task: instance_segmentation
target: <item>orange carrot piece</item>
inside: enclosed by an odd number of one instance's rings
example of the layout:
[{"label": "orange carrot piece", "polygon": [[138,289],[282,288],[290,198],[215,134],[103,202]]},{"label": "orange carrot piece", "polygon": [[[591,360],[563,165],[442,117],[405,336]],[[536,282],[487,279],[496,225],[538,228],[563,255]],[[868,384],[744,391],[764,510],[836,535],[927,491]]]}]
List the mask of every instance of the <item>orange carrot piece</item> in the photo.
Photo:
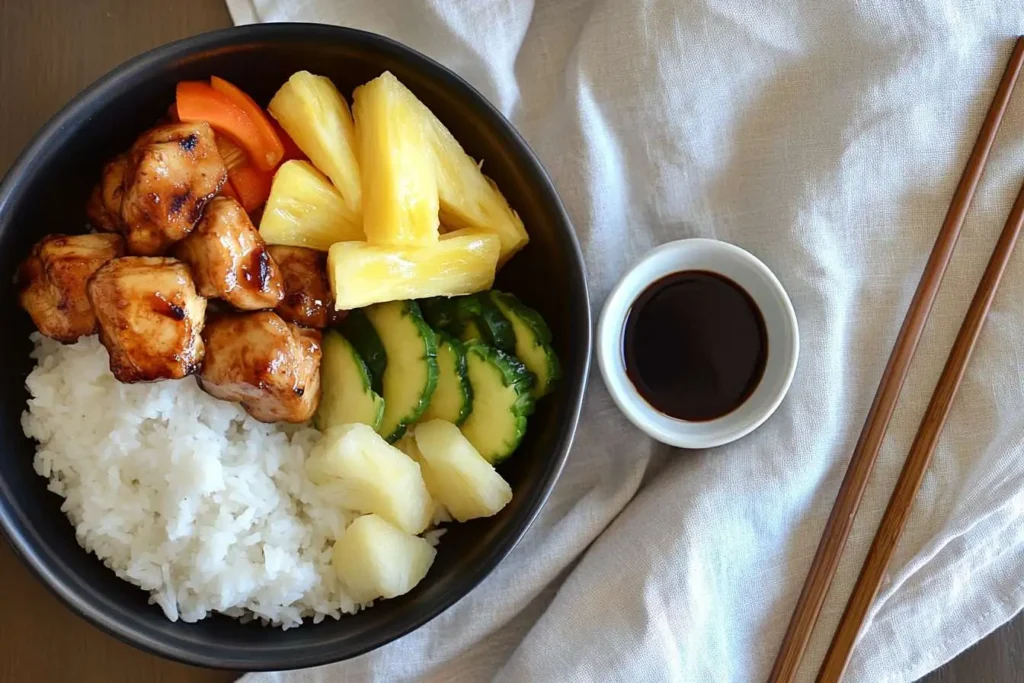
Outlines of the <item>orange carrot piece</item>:
[{"label": "orange carrot piece", "polygon": [[284,155],[282,158],[282,164],[287,161],[294,160],[299,160],[308,161],[308,157],[305,155],[294,141],[280,125],[276,120],[270,120],[283,144],[284,148]]},{"label": "orange carrot piece", "polygon": [[219,194],[222,196],[230,198],[240,202],[240,199],[237,193],[234,189],[229,178],[223,185]]},{"label": "orange carrot piece", "polygon": [[249,165],[244,165],[229,172],[229,180],[238,197],[239,201],[247,212],[251,213],[266,203],[270,193],[274,173],[261,170]]},{"label": "orange carrot piece", "polygon": [[243,150],[235,144],[225,135],[216,135],[216,142],[217,149],[226,168],[229,172],[239,167],[249,164],[249,159]]},{"label": "orange carrot piece", "polygon": [[172,103],[168,109],[167,114],[171,121],[176,122],[180,122],[180,117],[179,117],[176,103]]},{"label": "orange carrot piece", "polygon": [[273,168],[280,164],[285,151],[283,143],[266,113],[250,96],[233,84],[216,76],[211,76],[210,82],[213,89],[227,97],[247,114],[259,131],[263,139],[267,163]]},{"label": "orange carrot piece", "polygon": [[268,161],[274,155],[266,147],[259,129],[246,112],[225,95],[215,90],[208,84],[194,81],[183,81],[178,83],[176,90],[176,105],[180,119],[184,122],[194,122],[205,121],[218,132],[228,136],[244,150],[257,168],[268,171],[273,169],[276,163]]}]

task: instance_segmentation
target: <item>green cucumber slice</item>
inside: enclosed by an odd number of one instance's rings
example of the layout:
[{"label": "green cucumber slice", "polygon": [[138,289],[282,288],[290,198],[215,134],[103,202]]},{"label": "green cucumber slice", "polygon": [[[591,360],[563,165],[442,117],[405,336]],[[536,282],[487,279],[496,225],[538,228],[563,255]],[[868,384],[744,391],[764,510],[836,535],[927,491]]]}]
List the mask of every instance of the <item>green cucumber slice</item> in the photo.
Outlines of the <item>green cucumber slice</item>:
[{"label": "green cucumber slice", "polygon": [[384,399],[372,389],[369,369],[351,343],[340,333],[334,330],[326,330],[323,335],[321,364],[320,368],[322,393],[321,400],[314,418],[314,425],[321,431],[326,431],[329,427],[355,423],[366,424],[375,430],[380,426],[384,410]]},{"label": "green cucumber slice", "polygon": [[364,309],[351,310],[338,327],[347,340],[351,343],[360,357],[369,369],[372,389],[378,394],[382,394],[382,382],[387,362],[385,350],[379,336],[368,318]]},{"label": "green cucumber slice", "polygon": [[436,386],[438,373],[436,337],[424,320],[415,301],[397,301],[373,305],[364,310],[384,349],[386,363],[381,382],[385,408],[378,432],[391,443],[402,437],[408,425],[414,423],[427,408]]},{"label": "green cucumber slice", "polygon": [[551,345],[552,336],[549,327],[538,313],[524,304],[513,295],[493,290],[487,293],[493,303],[510,323],[515,335],[514,353],[519,359],[536,377],[532,392],[535,399],[545,396],[552,391],[556,381],[562,376],[560,363]]},{"label": "green cucumber slice", "polygon": [[466,348],[467,371],[473,393],[473,409],[461,428],[464,435],[488,462],[495,465],[503,461],[518,447],[526,430],[527,416],[533,412],[534,402],[531,392],[533,376],[518,359],[497,349],[478,343],[471,343]]},{"label": "green cucumber slice", "polygon": [[506,353],[515,353],[516,337],[513,326],[493,300],[489,292],[483,292],[466,298],[475,300],[476,320],[484,335],[486,343]]},{"label": "green cucumber slice", "polygon": [[426,299],[418,300],[424,320],[436,331],[447,331],[454,335],[459,334],[461,325],[457,317],[453,299],[439,296]]},{"label": "green cucumber slice", "polygon": [[512,354],[515,346],[515,334],[511,324],[491,299],[486,291],[479,294],[455,297],[445,300],[432,299],[428,307],[430,312],[427,318],[435,329],[447,331],[467,343],[478,341]]},{"label": "green cucumber slice", "polygon": [[440,419],[461,426],[472,410],[472,389],[468,378],[464,346],[445,332],[437,332],[437,341],[438,381],[428,407],[419,420],[425,422],[432,419]]}]

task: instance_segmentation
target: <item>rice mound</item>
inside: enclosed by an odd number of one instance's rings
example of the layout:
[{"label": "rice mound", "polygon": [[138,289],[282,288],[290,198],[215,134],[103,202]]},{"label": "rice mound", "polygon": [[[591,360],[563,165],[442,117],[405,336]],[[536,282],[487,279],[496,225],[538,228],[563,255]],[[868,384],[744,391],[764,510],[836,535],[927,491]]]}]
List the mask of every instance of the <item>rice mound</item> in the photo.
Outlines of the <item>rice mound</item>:
[{"label": "rice mound", "polygon": [[257,617],[284,628],[300,625],[304,616],[319,621],[363,608],[345,594],[330,566],[331,544],[354,516],[322,500],[304,473],[303,462],[320,433],[312,428],[262,424],[247,415],[238,405],[213,398],[199,389],[194,379],[130,385],[117,382],[108,370],[108,353],[94,336],[66,346],[35,333],[32,337],[37,365],[25,381],[31,396],[21,422],[26,435],[40,442],[33,463],[37,473],[49,479],[48,489],[64,498],[62,509],[74,525],[78,542],[122,578],[148,591],[170,620],[194,622],[216,611],[245,619]]}]

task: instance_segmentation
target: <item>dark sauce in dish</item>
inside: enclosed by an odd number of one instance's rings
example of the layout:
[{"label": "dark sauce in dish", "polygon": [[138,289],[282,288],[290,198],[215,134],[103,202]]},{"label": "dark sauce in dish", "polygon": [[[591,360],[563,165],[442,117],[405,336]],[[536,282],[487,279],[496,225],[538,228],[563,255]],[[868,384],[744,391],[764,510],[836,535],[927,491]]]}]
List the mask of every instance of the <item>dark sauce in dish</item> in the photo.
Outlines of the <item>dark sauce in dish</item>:
[{"label": "dark sauce in dish", "polygon": [[755,390],[764,373],[768,354],[768,339],[763,315],[747,292],[728,278],[712,272],[692,270],[673,273],[651,284],[632,304],[626,320],[623,351],[627,375],[642,397],[656,410],[673,418],[689,421],[705,421],[722,417],[742,405]]}]

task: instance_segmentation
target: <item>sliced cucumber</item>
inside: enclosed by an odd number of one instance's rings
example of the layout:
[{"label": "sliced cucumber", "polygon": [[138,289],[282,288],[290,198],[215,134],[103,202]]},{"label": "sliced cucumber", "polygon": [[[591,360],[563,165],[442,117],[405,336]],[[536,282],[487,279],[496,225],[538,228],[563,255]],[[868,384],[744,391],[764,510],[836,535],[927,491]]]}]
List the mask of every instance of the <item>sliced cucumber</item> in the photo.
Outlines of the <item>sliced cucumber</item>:
[{"label": "sliced cucumber", "polygon": [[445,332],[437,332],[437,358],[439,371],[437,385],[427,409],[420,418],[423,422],[433,419],[440,419],[460,426],[469,414],[472,406],[472,389],[469,383],[466,367],[466,359],[463,345]]},{"label": "sliced cucumber", "polygon": [[445,304],[446,310],[446,316],[449,321],[447,330],[467,341],[475,339],[486,342],[488,341],[486,337],[487,331],[483,325],[479,324],[481,320],[481,305],[479,300],[472,296],[459,296],[448,299]]},{"label": "sliced cucumber", "polygon": [[364,309],[357,309],[350,312],[338,327],[354,348],[369,369],[372,389],[379,394],[383,393],[382,384],[387,362],[385,349],[377,332],[367,316]]},{"label": "sliced cucumber", "polygon": [[527,416],[533,412],[534,401],[530,390],[534,377],[518,359],[497,349],[478,343],[472,343],[466,347],[467,371],[473,393],[473,409],[461,428],[463,433],[484,458],[493,465],[500,463],[512,453],[521,441],[526,429]]},{"label": "sliced cucumber", "polygon": [[366,424],[375,430],[380,426],[385,406],[383,398],[372,389],[369,370],[351,343],[338,331],[326,330],[322,338],[321,378],[322,396],[314,420],[317,430],[326,431],[329,427],[355,423]]},{"label": "sliced cucumber", "polygon": [[454,299],[439,296],[418,300],[423,317],[432,328],[439,331],[444,330],[456,335],[461,331],[454,304]]},{"label": "sliced cucumber", "polygon": [[465,343],[480,343],[485,344],[489,341],[484,332],[477,324],[476,320],[471,320],[461,325],[460,340]]},{"label": "sliced cucumber", "polygon": [[473,299],[474,303],[472,307],[476,312],[476,320],[484,335],[486,343],[506,353],[514,353],[516,344],[516,335],[512,325],[490,296],[490,292],[482,292],[482,293],[463,298],[463,300]]},{"label": "sliced cucumber", "polygon": [[446,331],[466,342],[478,341],[508,353],[513,353],[516,339],[511,323],[491,299],[487,291],[479,294],[455,297],[448,299],[435,298],[425,302],[426,309],[425,318],[436,329]]},{"label": "sliced cucumber", "polygon": [[489,337],[477,322],[481,316],[481,306],[479,301],[471,296],[460,296],[458,297],[436,297],[419,301],[423,315],[428,324],[436,331],[443,331],[465,342],[478,341],[485,343],[490,343]]},{"label": "sliced cucumber", "polygon": [[514,353],[535,376],[535,381],[532,391],[534,398],[539,398],[551,392],[556,382],[561,376],[561,365],[551,345],[551,332],[543,318],[535,311],[525,305],[513,295],[492,290],[486,294],[509,322],[514,332],[515,338]]},{"label": "sliced cucumber", "polygon": [[384,413],[378,432],[390,443],[401,438],[407,426],[417,420],[427,408],[436,386],[438,373],[436,338],[434,333],[423,319],[418,306],[414,301],[398,301],[373,305],[364,310],[383,347],[387,365],[382,374],[382,393],[385,403]]}]

